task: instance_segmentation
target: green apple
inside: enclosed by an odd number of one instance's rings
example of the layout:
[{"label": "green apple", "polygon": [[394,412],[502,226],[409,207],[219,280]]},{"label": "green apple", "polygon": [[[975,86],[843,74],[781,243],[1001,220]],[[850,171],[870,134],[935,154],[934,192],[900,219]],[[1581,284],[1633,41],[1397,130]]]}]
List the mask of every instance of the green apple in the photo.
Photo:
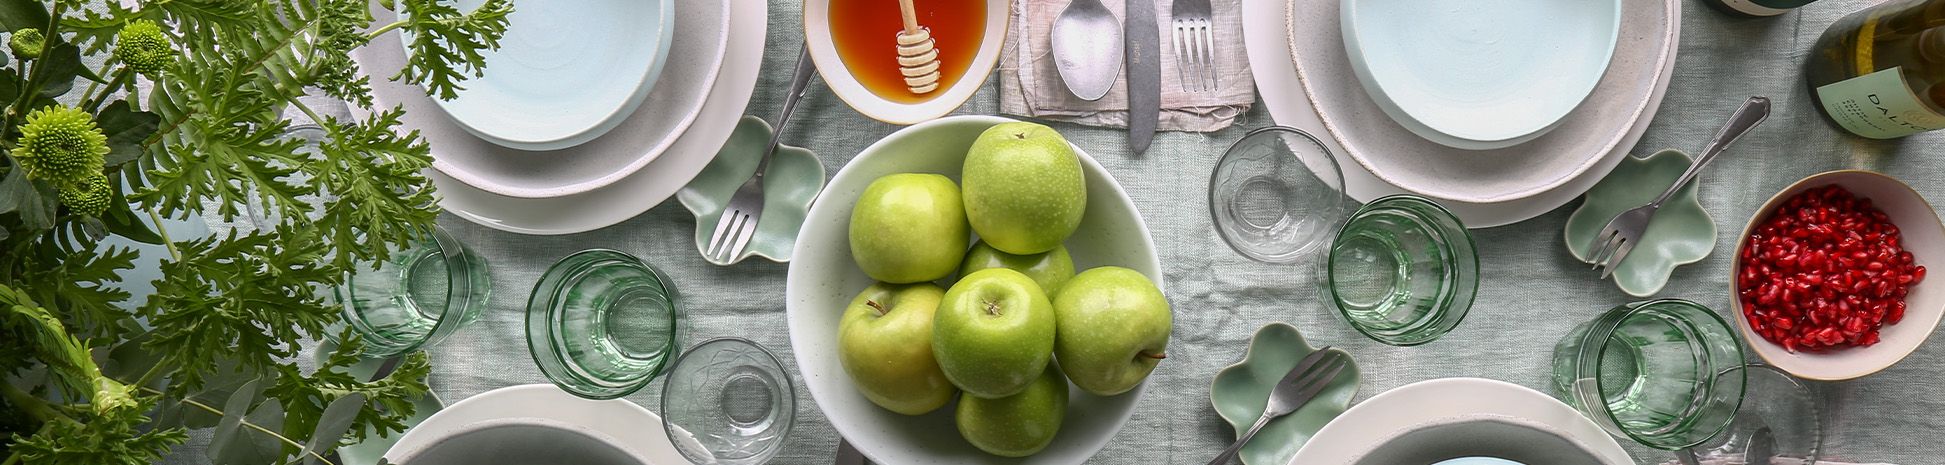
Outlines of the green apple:
[{"label": "green apple", "polygon": [[1172,326],[1172,316],[1169,302],[1157,286],[1141,273],[1122,267],[1099,267],[1082,272],[1067,283],[1054,301],[1058,324],[1055,351],[1060,367],[1076,386],[1090,393],[1105,396],[1121,394],[1140,384],[1164,357]]},{"label": "green apple", "polygon": [[964,277],[945,293],[934,322],[933,353],[945,375],[952,383],[972,396],[991,398],[1011,396],[1027,388],[1051,360],[1055,336],[1055,316],[1051,303],[1033,280],[1016,271],[1003,268],[980,270]]},{"label": "green apple", "polygon": [[987,399],[969,395],[962,396],[955,410],[955,422],[962,436],[976,447],[991,454],[1008,457],[1023,457],[1039,452],[1052,442],[1063,422],[1069,399],[1068,385],[1057,370],[1050,366],[1045,368],[1026,390],[1015,395],[996,399]]},{"label": "green apple", "polygon": [[962,260],[969,241],[969,229],[959,189],[950,179],[940,175],[907,173],[884,176],[869,184],[854,205],[849,225],[849,241],[854,261],[869,276],[876,280],[891,283],[909,283],[931,281],[949,276]]},{"label": "green apple", "polygon": [[933,283],[899,284],[876,283],[862,291],[846,309],[839,324],[838,345],[840,362],[860,392],[875,404],[899,414],[917,415],[936,410],[950,401],[957,391],[945,377],[934,357],[931,343],[935,313],[945,292]]},{"label": "green apple", "polygon": [[1074,276],[1075,270],[1070,254],[1064,246],[1057,246],[1051,251],[1028,255],[1017,255],[1004,252],[994,248],[983,240],[975,243],[966,256],[960,270],[960,275],[965,276],[980,270],[992,268],[1006,268],[1021,272],[1035,281],[1048,296],[1054,296],[1061,286]]},{"label": "green apple", "polygon": [[1013,254],[1034,254],[1053,250],[1078,228],[1086,208],[1086,183],[1079,158],[1065,139],[1051,128],[1035,123],[1014,122],[995,125],[984,132],[975,140],[965,159],[962,174],[965,210],[973,230],[996,249]]}]

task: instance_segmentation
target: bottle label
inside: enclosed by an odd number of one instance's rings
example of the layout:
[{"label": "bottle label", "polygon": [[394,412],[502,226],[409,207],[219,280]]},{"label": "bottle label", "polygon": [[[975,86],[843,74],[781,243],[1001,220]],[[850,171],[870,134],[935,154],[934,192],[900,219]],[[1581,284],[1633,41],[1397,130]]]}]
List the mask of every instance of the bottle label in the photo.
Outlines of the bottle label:
[{"label": "bottle label", "polygon": [[1782,14],[1790,10],[1810,3],[1815,0],[1717,0],[1723,5],[1735,11],[1756,16],[1773,16]]},{"label": "bottle label", "polygon": [[1816,91],[1827,114],[1845,129],[1860,136],[1877,139],[1890,139],[1937,129],[1945,129],[1945,117],[1927,107],[1904,81],[1900,66],[1818,87]]}]

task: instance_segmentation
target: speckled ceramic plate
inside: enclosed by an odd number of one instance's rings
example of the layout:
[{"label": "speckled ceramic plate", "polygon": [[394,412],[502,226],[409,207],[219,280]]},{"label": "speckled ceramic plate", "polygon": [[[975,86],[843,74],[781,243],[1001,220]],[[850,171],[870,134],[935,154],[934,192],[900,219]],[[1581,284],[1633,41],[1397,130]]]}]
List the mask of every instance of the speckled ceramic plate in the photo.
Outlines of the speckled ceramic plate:
[{"label": "speckled ceramic plate", "polygon": [[[1718,231],[1712,219],[1699,202],[1697,191],[1699,182],[1692,182],[1672,196],[1655,215],[1640,243],[1613,271],[1613,280],[1621,290],[1633,296],[1644,297],[1654,295],[1664,287],[1676,267],[1699,261],[1712,253]],[[1589,263],[1595,237],[1615,215],[1650,202],[1668,188],[1693,162],[1689,156],[1679,150],[1664,150],[1644,158],[1628,157],[1607,176],[1586,193],[1582,205],[1571,214],[1565,226],[1564,237],[1568,250],[1578,260]]]},{"label": "speckled ceramic plate", "polygon": [[754,254],[779,263],[790,261],[795,242],[809,208],[825,184],[825,171],[813,153],[806,149],[785,145],[779,146],[764,176],[764,209],[748,248],[741,254],[722,261],[705,253],[709,240],[714,234],[723,210],[733,195],[752,175],[773,133],[772,128],[760,118],[745,116],[711,163],[693,180],[677,193],[677,198],[696,218],[695,241],[705,260],[717,265],[732,265]]},{"label": "speckled ceramic plate", "polygon": [[[1222,370],[1215,377],[1210,390],[1211,403],[1220,416],[1233,427],[1239,437],[1263,413],[1271,389],[1306,356],[1318,350],[1308,345],[1296,327],[1283,323],[1273,323],[1258,329],[1241,361]],[[1346,411],[1358,389],[1360,374],[1355,361],[1347,359],[1349,365],[1316,398],[1291,414],[1271,421],[1238,453],[1242,462],[1251,465],[1273,465],[1287,463],[1304,444],[1329,422]]]}]

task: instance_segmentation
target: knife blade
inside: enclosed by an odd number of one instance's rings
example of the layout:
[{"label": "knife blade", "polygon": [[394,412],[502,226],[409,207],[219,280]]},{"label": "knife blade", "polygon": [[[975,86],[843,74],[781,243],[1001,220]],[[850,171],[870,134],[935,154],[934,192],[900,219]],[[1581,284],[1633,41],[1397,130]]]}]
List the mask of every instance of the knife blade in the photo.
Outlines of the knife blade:
[{"label": "knife blade", "polygon": [[1129,141],[1132,150],[1137,154],[1145,152],[1152,141],[1157,127],[1160,107],[1160,83],[1161,77],[1159,31],[1155,0],[1127,0],[1124,27],[1128,116]]}]

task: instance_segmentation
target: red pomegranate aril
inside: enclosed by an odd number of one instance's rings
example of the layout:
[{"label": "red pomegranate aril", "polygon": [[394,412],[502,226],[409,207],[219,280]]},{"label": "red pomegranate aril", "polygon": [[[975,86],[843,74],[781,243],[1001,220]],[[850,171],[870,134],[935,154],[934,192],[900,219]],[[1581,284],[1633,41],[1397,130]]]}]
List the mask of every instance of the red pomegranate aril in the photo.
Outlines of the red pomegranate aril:
[{"label": "red pomegranate aril", "polygon": [[1899,323],[1906,312],[1909,289],[1924,279],[1926,271],[1913,254],[1902,247],[1901,230],[1868,199],[1859,198],[1841,186],[1832,185],[1810,189],[1784,200],[1746,239],[1735,278],[1737,300],[1744,306],[1743,316],[1755,334],[1790,351],[1818,351],[1874,345],[1879,342],[1882,327]]}]

